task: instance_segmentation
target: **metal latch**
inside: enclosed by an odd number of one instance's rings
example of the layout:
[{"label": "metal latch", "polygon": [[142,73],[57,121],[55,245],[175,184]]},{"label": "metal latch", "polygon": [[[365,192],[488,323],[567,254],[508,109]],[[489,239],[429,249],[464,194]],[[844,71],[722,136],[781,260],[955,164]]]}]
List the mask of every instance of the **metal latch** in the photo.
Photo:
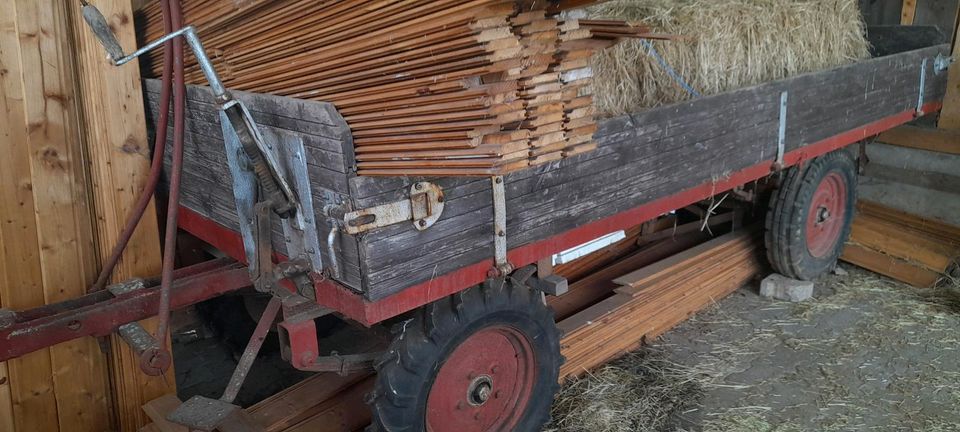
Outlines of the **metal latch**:
[{"label": "metal latch", "polygon": [[349,234],[358,234],[374,229],[408,221],[412,221],[415,228],[422,231],[430,227],[439,219],[444,207],[444,195],[441,187],[429,182],[418,182],[411,186],[409,198],[404,200],[346,213],[344,217],[344,223],[345,231]]}]

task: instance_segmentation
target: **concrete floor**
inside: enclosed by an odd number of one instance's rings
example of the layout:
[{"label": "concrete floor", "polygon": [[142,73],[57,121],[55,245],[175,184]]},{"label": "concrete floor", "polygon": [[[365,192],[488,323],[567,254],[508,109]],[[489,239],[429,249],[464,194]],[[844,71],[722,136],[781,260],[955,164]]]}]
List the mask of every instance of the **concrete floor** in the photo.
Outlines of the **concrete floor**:
[{"label": "concrete floor", "polygon": [[[756,285],[746,287],[660,338],[634,360],[626,359],[619,365],[646,373],[654,369],[664,376],[644,378],[658,386],[687,394],[680,401],[667,390],[660,395],[634,397],[632,410],[649,408],[640,405],[660,404],[664,419],[646,419],[643,425],[608,420],[579,421],[574,415],[566,424],[553,424],[553,431],[641,431],[645,430],[732,431],[960,431],[960,294],[952,289],[918,290],[851,266],[841,265],[848,275],[828,275],[818,281],[814,299],[796,304],[760,298]],[[597,388],[577,395],[579,404],[593,404],[586,411],[603,411],[606,401],[590,399]],[[641,364],[652,356],[658,364],[668,364],[668,373]],[[563,420],[564,412],[555,413],[555,420]],[[611,411],[630,412],[620,405]],[[594,379],[605,379],[601,370]]]}]

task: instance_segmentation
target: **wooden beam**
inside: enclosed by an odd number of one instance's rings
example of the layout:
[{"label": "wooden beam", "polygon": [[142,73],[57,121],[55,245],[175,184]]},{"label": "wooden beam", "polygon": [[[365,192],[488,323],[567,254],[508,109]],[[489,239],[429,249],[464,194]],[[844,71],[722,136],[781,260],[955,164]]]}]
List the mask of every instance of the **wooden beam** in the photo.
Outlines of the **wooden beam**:
[{"label": "wooden beam", "polygon": [[[147,141],[139,68],[136,61],[119,68],[107,62],[104,50],[82,20],[79,2],[67,2],[75,30],[75,47],[81,106],[84,117],[86,145],[90,160],[90,173],[98,240],[102,260],[107,257],[118,238],[148,174],[150,148]],[[136,430],[150,420],[141,409],[144,404],[165,394],[175,392],[172,370],[163,377],[148,377],[139,370],[137,356],[115,335],[111,345],[111,380],[119,430]],[[114,280],[160,274],[159,239],[155,209],[151,203],[114,273]],[[137,46],[130,0],[99,0],[94,3],[105,16],[122,46],[128,51]],[[148,331],[154,331],[154,319],[143,322]]]},{"label": "wooden beam", "polygon": [[901,25],[913,25],[915,17],[917,5],[917,0],[903,0],[902,5],[901,21]]},{"label": "wooden beam", "polygon": [[[0,163],[0,199],[4,217],[0,237],[3,241],[3,275],[0,279],[0,304],[15,309],[33,307],[82,295],[96,273],[96,253],[76,101],[70,27],[63,2],[52,0],[1,0],[0,4],[5,12],[0,20],[0,54],[2,94],[0,105],[0,153],[3,157]],[[8,380],[0,400],[8,399],[13,408],[5,420],[18,430],[104,430],[111,429],[106,360],[94,339],[80,339],[52,347],[9,362],[5,374]]]},{"label": "wooden beam", "polygon": [[904,125],[887,131],[878,136],[878,141],[884,143],[898,146],[950,154],[960,154],[960,131],[955,131],[920,127],[908,125]]},{"label": "wooden beam", "polygon": [[[956,63],[948,70],[948,79],[946,93],[938,124],[938,128],[949,130],[960,130],[960,68]],[[960,36],[960,13],[958,13],[954,26],[952,55],[955,59],[960,53],[958,50],[958,36]]]}]

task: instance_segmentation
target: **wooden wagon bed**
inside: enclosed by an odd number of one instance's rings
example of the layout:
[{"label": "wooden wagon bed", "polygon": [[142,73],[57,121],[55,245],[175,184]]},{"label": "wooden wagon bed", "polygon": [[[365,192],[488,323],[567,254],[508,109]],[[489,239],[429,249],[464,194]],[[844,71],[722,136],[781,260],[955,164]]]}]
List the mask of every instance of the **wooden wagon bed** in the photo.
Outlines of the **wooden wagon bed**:
[{"label": "wooden wagon bed", "polygon": [[[603,121],[596,135],[598,150],[505,176],[508,256],[511,265],[521,266],[611,232],[631,226],[771,174],[780,147],[784,164],[789,166],[861,140],[940,108],[946,85],[946,72],[936,72],[935,59],[949,54],[950,45],[937,45],[882,57]],[[318,283],[317,301],[363,323],[377,322],[484,280],[493,264],[494,245],[492,184],[489,178],[426,178],[444,189],[444,210],[436,224],[420,232],[410,223],[395,224],[355,236],[339,232],[335,248],[341,276],[335,282]],[[356,210],[405,199],[417,178],[357,177],[349,128],[332,105],[271,96],[239,93],[271,141],[300,140],[304,145],[318,231],[325,234],[332,223],[319,212],[326,204],[343,203]],[[182,198],[182,227],[240,260],[244,256],[218,118],[206,88],[191,87],[188,91],[187,139]],[[155,119],[158,83],[147,81],[148,116]],[[279,225],[275,228],[275,249],[284,253],[283,235]],[[324,267],[332,265],[328,251],[322,250]]]}]

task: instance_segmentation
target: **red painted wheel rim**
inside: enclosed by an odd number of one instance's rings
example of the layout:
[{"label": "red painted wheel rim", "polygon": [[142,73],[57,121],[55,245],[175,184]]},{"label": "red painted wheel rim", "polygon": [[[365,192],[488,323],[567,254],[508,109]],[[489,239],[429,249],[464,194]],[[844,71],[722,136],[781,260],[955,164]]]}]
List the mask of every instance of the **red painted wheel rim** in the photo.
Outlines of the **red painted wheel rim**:
[{"label": "red painted wheel rim", "polygon": [[814,193],[808,212],[806,222],[806,240],[808,251],[813,257],[820,258],[832,253],[838,242],[844,225],[847,196],[846,184],[841,174],[833,172],[823,178]]},{"label": "red painted wheel rim", "polygon": [[513,431],[521,419],[532,394],[536,376],[536,359],[529,340],[518,330],[507,326],[492,326],[480,330],[470,336],[454,350],[440,368],[427,400],[426,430],[431,432]]}]

